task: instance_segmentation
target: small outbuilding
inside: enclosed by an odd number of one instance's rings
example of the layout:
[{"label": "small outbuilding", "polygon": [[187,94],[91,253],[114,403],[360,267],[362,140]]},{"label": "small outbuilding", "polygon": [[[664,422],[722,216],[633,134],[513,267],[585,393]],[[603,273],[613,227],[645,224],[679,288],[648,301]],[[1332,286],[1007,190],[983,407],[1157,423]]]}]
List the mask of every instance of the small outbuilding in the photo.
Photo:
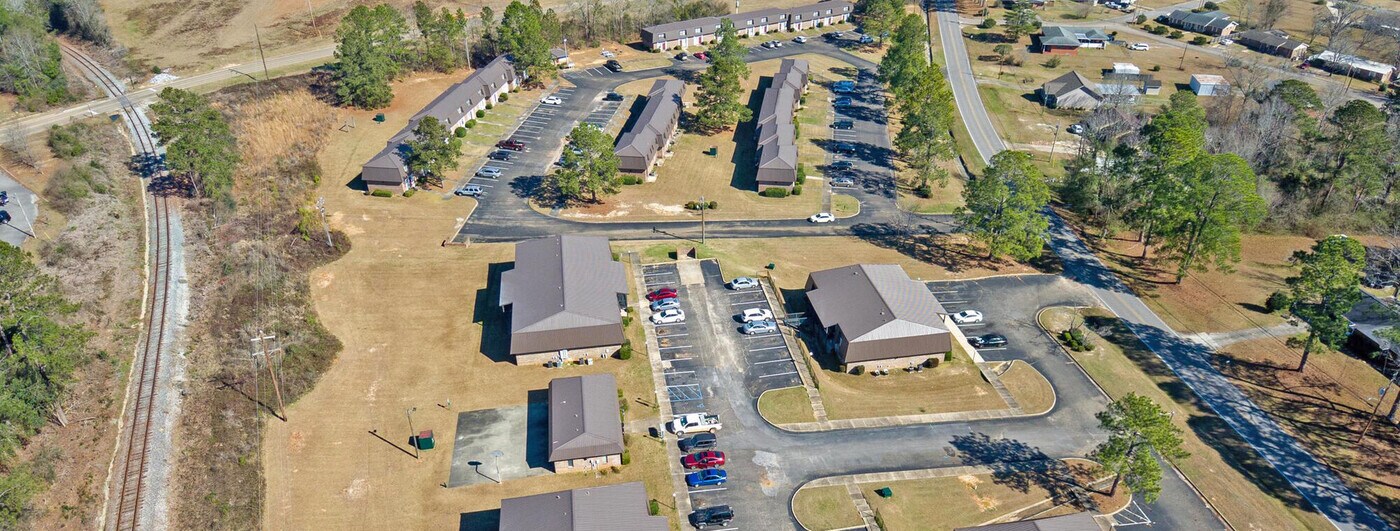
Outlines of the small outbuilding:
[{"label": "small outbuilding", "polygon": [[1190,79],[1189,84],[1191,91],[1199,96],[1205,96],[1228,95],[1230,92],[1230,87],[1223,77],[1218,75],[1202,74],[1193,74]]},{"label": "small outbuilding", "polygon": [[901,368],[935,358],[941,362],[952,348],[952,335],[946,311],[925,284],[909,278],[900,266],[889,264],[858,264],[810,273],[806,285],[807,297],[824,347],[833,351],[848,370],[860,365],[868,369]]},{"label": "small outbuilding", "polygon": [[616,379],[611,373],[589,375],[552,379],[549,385],[549,459],[556,473],[596,469],[605,466],[622,466],[621,457],[624,449]]},{"label": "small outbuilding", "polygon": [[505,499],[501,503],[499,531],[667,531],[670,527],[666,516],[649,516],[647,491],[640,481],[604,486],[583,488]]}]

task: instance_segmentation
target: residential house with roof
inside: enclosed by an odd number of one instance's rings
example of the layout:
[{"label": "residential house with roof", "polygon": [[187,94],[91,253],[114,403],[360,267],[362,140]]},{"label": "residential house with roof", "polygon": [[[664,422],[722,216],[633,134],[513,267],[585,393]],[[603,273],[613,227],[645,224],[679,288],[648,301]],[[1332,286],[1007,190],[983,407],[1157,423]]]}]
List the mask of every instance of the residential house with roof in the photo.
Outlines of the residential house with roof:
[{"label": "residential house with roof", "polygon": [[516,243],[514,268],[501,274],[499,305],[509,313],[510,352],[517,364],[538,363],[609,356],[619,348],[624,339],[621,315],[628,290],[623,266],[613,259],[607,238],[598,236],[556,235]]},{"label": "residential house with roof", "polygon": [[621,456],[624,450],[616,379],[610,372],[589,375],[552,379],[549,384],[548,423],[549,459],[556,473],[588,470],[595,470],[600,467],[622,465]]},{"label": "residential house with roof", "polygon": [[813,4],[790,8],[773,8],[716,17],[705,17],[650,26],[641,29],[642,45],[651,50],[666,50],[706,44],[713,42],[722,19],[730,19],[735,25],[738,35],[751,37],[784,31],[796,31],[839,23],[848,20],[854,11],[854,3],[844,0],[827,0]]},{"label": "residential house with roof", "polygon": [[582,488],[506,499],[502,499],[499,520],[499,531],[666,531],[671,528],[666,516],[650,516],[648,510],[648,498],[643,482],[630,482],[605,486]]},{"label": "residential house with roof", "polygon": [[1138,96],[1160,94],[1162,87],[1162,82],[1150,74],[1143,74],[1138,66],[1131,63],[1113,63],[1113,68],[1103,74],[1104,81],[1098,84],[1100,93],[1106,96],[1112,95],[1131,96],[1131,101],[1136,101]]},{"label": "residential house with roof", "polygon": [[1042,102],[1047,108],[1064,109],[1092,109],[1098,107],[1104,100],[1104,95],[1099,92],[1097,84],[1092,83],[1081,74],[1076,71],[1071,71],[1061,76],[1044,83],[1039,90],[1039,95]]},{"label": "residential house with roof", "polygon": [[361,179],[369,190],[383,189],[402,191],[414,186],[415,176],[408,171],[405,160],[408,153],[406,144],[414,138],[413,131],[421,120],[431,118],[441,121],[449,131],[462,126],[480,110],[499,101],[500,96],[518,87],[522,78],[515,70],[512,62],[504,56],[500,56],[481,68],[474,71],[462,81],[450,87],[411,118],[404,128],[389,139],[386,146],[362,166]]},{"label": "residential house with roof", "polygon": [[1196,12],[1179,9],[1157,19],[1161,22],[1171,27],[1217,37],[1227,37],[1238,27],[1238,23],[1231,20],[1229,15],[1221,11]]},{"label": "residential house with roof", "polygon": [[1249,30],[1237,34],[1233,39],[1243,45],[1258,52],[1286,58],[1293,61],[1299,61],[1305,58],[1309,49],[1308,44],[1289,38],[1286,33],[1275,30]]},{"label": "residential house with roof", "polygon": [[1189,84],[1191,91],[1199,96],[1205,96],[1230,95],[1230,86],[1222,76],[1210,74],[1194,74],[1190,77]]},{"label": "residential house with roof", "polygon": [[620,136],[615,147],[615,153],[619,159],[619,171],[646,174],[665,151],[677,129],[683,107],[682,98],[684,82],[672,79],[656,80],[648,92],[646,102],[629,129]]},{"label": "residential house with roof", "polygon": [[1395,82],[1397,70],[1395,66],[1367,59],[1353,55],[1336,53],[1332,51],[1325,51],[1309,58],[1309,62],[1325,70],[1358,79],[1382,84]]},{"label": "residential house with roof", "polygon": [[908,367],[936,357],[941,362],[952,348],[951,322],[946,311],[926,285],[909,278],[900,266],[889,264],[858,264],[810,273],[806,284],[807,298],[824,347],[834,352],[847,371],[861,365],[870,370]]},{"label": "residential house with roof", "polygon": [[794,116],[799,106],[801,97],[807,86],[809,70],[808,61],[801,59],[783,59],[770,85],[764,92],[756,122],[757,164],[756,177],[757,187],[760,192],[769,188],[782,187],[790,190],[797,180],[798,154]]},{"label": "residential house with roof", "polygon": [[551,58],[555,65],[561,68],[572,68],[573,66],[568,50],[562,47],[554,47],[549,50]]},{"label": "residential house with roof", "polygon": [[1043,26],[1037,38],[1039,53],[1055,55],[1076,55],[1080,48],[1103,48],[1112,38],[1101,30],[1096,28],[1057,26]]}]

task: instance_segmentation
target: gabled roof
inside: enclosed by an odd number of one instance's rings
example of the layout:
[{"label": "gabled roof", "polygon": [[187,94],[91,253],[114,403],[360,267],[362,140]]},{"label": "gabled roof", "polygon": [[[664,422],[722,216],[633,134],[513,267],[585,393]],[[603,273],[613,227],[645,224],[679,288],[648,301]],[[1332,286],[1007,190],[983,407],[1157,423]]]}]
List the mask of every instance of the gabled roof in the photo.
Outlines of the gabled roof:
[{"label": "gabled roof", "polygon": [[[716,32],[722,18],[727,18],[733,21],[736,29],[741,31],[747,28],[780,22],[785,23],[790,19],[804,21],[812,20],[809,13],[816,12],[823,17],[827,9],[832,10],[832,16],[843,13],[853,13],[853,3],[842,0],[828,0],[814,4],[790,8],[775,8],[752,11],[718,17],[704,17],[649,26],[642,29],[644,33],[652,35],[664,34],[666,39],[672,39],[680,36],[678,32],[682,30],[686,31],[686,37],[693,37],[699,35],[710,35]],[[764,17],[768,17],[768,22],[763,23],[758,22]],[[754,23],[748,24],[749,19]]]},{"label": "gabled roof", "polygon": [[800,96],[806,85],[809,68],[807,61],[800,59],[783,59],[770,87],[764,91],[757,119],[756,139],[758,151],[758,167],[762,169],[796,170],[798,158],[793,116],[797,109]]},{"label": "gabled roof", "polygon": [[568,51],[561,47],[554,47],[549,50],[551,57],[556,60],[568,59],[570,57]]},{"label": "gabled roof", "polygon": [[[500,306],[511,305],[511,331],[513,335],[524,332],[567,331],[571,329],[605,325],[616,325],[620,328],[621,319],[617,295],[628,291],[622,264],[613,261],[607,238],[597,236],[557,235],[516,243],[515,269],[504,272],[501,277]],[[518,350],[516,342],[512,341],[512,354],[531,352]]]},{"label": "gabled roof", "polygon": [[502,500],[499,531],[665,531],[670,528],[665,516],[648,516],[646,489],[640,481],[606,486],[585,488],[506,499]]},{"label": "gabled roof", "polygon": [[1307,48],[1307,44],[1290,38],[1286,35],[1276,31],[1254,30],[1249,30],[1236,35],[1234,39],[1251,46],[1277,50],[1296,50],[1300,48]]},{"label": "gabled roof", "polygon": [[1090,82],[1083,76],[1076,71],[1071,71],[1059,77],[1047,82],[1042,86],[1045,94],[1058,97],[1081,89],[1086,90],[1093,94],[1097,95],[1095,85]]},{"label": "gabled roof", "polygon": [[1043,26],[1041,29],[1042,34],[1040,38],[1041,45],[1048,46],[1071,46],[1076,47],[1081,44],[1075,34],[1070,28],[1059,26]]},{"label": "gabled roof", "polygon": [[662,79],[656,81],[648,92],[646,104],[633,122],[631,128],[619,137],[614,153],[620,156],[649,156],[661,148],[670,132],[670,124],[677,116],[681,108],[681,99],[684,88],[684,82],[673,79]]},{"label": "gabled roof", "polygon": [[1222,28],[1234,23],[1228,15],[1221,11],[1212,11],[1197,13],[1191,11],[1178,9],[1171,12],[1167,17],[1168,21],[1181,25],[1190,25],[1215,28]]},{"label": "gabled roof", "polygon": [[614,376],[608,373],[553,379],[549,385],[549,461],[553,462],[621,454],[624,448],[617,394],[617,385]]},{"label": "gabled roof", "polygon": [[1357,70],[1362,70],[1372,72],[1383,76],[1388,75],[1396,69],[1394,66],[1347,54],[1343,54],[1328,50],[1311,57],[1310,60],[1320,61],[1333,64],[1344,65]]},{"label": "gabled roof", "polygon": [[810,273],[810,279],[815,288],[807,293],[808,300],[823,326],[839,326],[849,343],[947,333],[941,314],[946,312],[925,284],[910,279],[900,266],[889,264],[857,264]]}]

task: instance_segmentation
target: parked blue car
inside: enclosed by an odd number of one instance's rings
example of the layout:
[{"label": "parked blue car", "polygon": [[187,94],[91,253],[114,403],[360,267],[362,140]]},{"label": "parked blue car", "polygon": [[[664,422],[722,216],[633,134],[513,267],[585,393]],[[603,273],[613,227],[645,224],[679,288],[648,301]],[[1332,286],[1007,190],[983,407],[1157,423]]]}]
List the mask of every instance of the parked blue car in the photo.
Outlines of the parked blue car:
[{"label": "parked blue car", "polygon": [[855,81],[845,80],[833,82],[832,91],[836,93],[848,93],[854,91],[856,86]]},{"label": "parked blue car", "polygon": [[839,106],[848,106],[852,104],[852,98],[848,96],[843,96],[835,98],[834,105]]},{"label": "parked blue car", "polygon": [[727,481],[727,474],[725,470],[721,469],[707,469],[687,474],[685,478],[687,485],[692,488],[699,487],[716,486],[721,485]]}]

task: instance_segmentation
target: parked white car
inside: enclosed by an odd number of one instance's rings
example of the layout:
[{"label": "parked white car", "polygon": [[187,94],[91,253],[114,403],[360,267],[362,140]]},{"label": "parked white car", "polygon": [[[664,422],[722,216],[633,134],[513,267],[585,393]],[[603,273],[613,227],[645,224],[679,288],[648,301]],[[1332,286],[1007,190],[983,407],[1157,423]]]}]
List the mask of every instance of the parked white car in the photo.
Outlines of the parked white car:
[{"label": "parked white car", "polygon": [[465,196],[479,198],[485,194],[484,190],[479,186],[470,184],[458,189],[455,193],[459,196]]},{"label": "parked white car", "polygon": [[1128,50],[1139,51],[1146,51],[1150,50],[1150,45],[1146,43],[1133,43],[1128,46]]},{"label": "parked white car", "polygon": [[808,41],[807,37],[803,36],[798,36],[793,39],[793,41],[799,44],[803,44],[807,42]]},{"label": "parked white car", "polygon": [[562,99],[554,95],[550,95],[542,99],[542,103],[548,105],[562,105]]},{"label": "parked white car", "polygon": [[672,324],[685,322],[685,314],[683,310],[679,309],[669,309],[653,314],[650,319],[656,324]]},{"label": "parked white car", "polygon": [[821,213],[815,214],[809,217],[809,222],[816,223],[824,223],[833,222],[836,218],[831,213],[823,212]]},{"label": "parked white car", "polygon": [[758,287],[758,281],[750,277],[739,277],[732,280],[729,284],[730,289],[737,290],[750,289]]},{"label": "parked white car", "polygon": [[966,310],[950,315],[953,321],[958,324],[966,324],[979,323],[983,321],[983,316],[979,311],[973,310]]},{"label": "parked white car", "polygon": [[758,321],[771,320],[773,319],[773,315],[770,310],[761,308],[751,308],[743,311],[741,318],[742,322],[746,323]]}]

